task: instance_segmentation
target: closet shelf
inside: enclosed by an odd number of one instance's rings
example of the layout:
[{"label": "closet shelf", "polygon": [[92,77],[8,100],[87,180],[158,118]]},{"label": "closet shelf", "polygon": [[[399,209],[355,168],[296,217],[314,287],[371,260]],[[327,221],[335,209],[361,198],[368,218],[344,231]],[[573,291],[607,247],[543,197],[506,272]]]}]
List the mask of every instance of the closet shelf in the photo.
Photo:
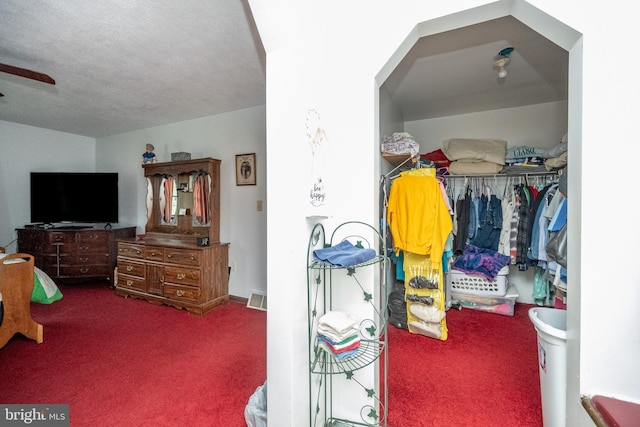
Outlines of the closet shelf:
[{"label": "closet shelf", "polygon": [[417,161],[409,154],[395,154],[382,152],[381,154],[382,158],[388,162],[395,167],[397,167],[407,163],[411,160],[411,164],[413,164]]}]

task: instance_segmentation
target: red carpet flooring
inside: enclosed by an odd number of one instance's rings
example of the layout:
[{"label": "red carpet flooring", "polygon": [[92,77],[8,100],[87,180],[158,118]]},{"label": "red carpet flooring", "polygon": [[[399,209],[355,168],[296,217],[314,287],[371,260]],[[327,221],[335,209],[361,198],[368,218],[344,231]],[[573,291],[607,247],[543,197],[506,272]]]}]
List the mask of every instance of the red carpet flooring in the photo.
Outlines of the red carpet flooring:
[{"label": "red carpet flooring", "polygon": [[388,422],[391,427],[491,427],[497,426],[514,427],[542,427],[541,403],[537,356],[537,335],[534,327],[528,318],[529,305],[516,304],[513,317],[467,309],[459,311],[452,309],[447,312],[448,340],[443,342],[418,335],[390,326],[388,331],[389,351],[389,409]]},{"label": "red carpet flooring", "polygon": [[32,315],[35,320],[44,324],[44,342],[38,345],[18,335],[0,351],[0,403],[70,403],[70,426],[245,426],[244,409],[250,396],[266,380],[266,313],[248,308],[241,304],[231,303],[203,317],[195,316],[179,310],[115,296],[105,285],[94,285],[61,286],[64,298],[49,306],[32,303]]},{"label": "red carpet flooring", "polygon": [[[0,403],[69,403],[71,426],[208,426],[245,427],[244,409],[250,396],[266,380],[266,313],[231,303],[203,317],[137,300],[117,297],[104,285],[60,285],[65,297],[52,305],[32,304],[33,318],[44,324],[44,342],[39,345],[20,336],[14,337],[0,352]],[[389,409],[388,422],[390,427],[481,427],[485,426],[542,427],[535,330],[527,316],[528,305],[517,305],[514,318],[466,309],[446,313],[450,339],[444,342],[413,334],[389,325]]]}]

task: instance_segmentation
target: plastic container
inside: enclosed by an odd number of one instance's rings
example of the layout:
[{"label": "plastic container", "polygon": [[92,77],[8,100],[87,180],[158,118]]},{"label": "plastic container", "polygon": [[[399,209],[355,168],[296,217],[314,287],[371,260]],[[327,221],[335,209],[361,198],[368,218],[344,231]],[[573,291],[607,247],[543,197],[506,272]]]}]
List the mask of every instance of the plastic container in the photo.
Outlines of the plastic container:
[{"label": "plastic container", "polygon": [[482,311],[510,316],[514,315],[516,301],[519,295],[516,287],[510,284],[507,289],[507,293],[503,296],[481,296],[477,295],[453,292],[451,294],[451,300],[457,302],[461,307]]},{"label": "plastic container", "polygon": [[567,345],[566,310],[544,307],[534,307],[529,310],[529,317],[537,331],[538,355],[543,421],[544,427],[566,427],[566,382],[567,360]]},{"label": "plastic container", "polygon": [[484,296],[503,296],[507,293],[509,266],[505,265],[499,272],[495,279],[491,281],[480,275],[468,274],[458,270],[452,269],[446,274],[446,280],[448,289],[452,292]]}]

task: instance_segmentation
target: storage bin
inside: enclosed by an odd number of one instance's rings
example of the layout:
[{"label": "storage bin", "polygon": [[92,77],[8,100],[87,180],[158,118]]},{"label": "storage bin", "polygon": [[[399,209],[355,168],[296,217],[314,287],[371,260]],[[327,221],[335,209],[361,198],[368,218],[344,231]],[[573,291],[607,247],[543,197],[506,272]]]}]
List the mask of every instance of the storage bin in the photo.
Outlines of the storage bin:
[{"label": "storage bin", "polygon": [[490,281],[481,275],[468,274],[458,270],[452,269],[446,275],[447,289],[451,292],[483,296],[503,296],[507,294],[509,266],[507,265],[502,268],[494,280]]},{"label": "storage bin", "polygon": [[543,427],[566,427],[566,408],[567,384],[566,380],[567,362],[567,314],[566,310],[544,307],[536,307],[529,309],[528,315],[537,332],[539,371],[541,391]]},{"label": "storage bin", "polygon": [[452,300],[456,301],[461,307],[510,316],[514,316],[515,303],[519,295],[515,285],[508,285],[508,287],[506,295],[502,296],[485,297],[476,295],[453,292],[451,296]]}]

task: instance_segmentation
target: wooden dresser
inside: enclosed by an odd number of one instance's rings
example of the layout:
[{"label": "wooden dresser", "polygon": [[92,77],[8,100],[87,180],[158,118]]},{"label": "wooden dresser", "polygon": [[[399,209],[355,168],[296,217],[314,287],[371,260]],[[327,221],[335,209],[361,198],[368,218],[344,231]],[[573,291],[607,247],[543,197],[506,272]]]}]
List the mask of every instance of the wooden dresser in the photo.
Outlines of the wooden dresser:
[{"label": "wooden dresser", "polygon": [[209,158],[142,165],[148,189],[146,202],[148,213],[144,239],[121,239],[118,243],[117,276],[115,291],[116,295],[143,299],[151,303],[169,305],[201,316],[229,301],[228,286],[228,243],[220,243],[220,160]]},{"label": "wooden dresser", "polygon": [[155,304],[163,304],[186,310],[192,314],[203,315],[229,301],[228,288],[228,244],[214,244],[208,247],[203,247],[170,241],[156,240],[152,243],[141,241],[130,242],[122,241],[118,242],[118,251],[116,295],[140,298]]},{"label": "wooden dresser", "polygon": [[69,281],[107,280],[113,285],[117,254],[117,239],[135,237],[136,227],[114,226],[110,230],[102,227],[76,229],[72,228],[52,228],[48,229],[34,228],[25,228],[17,229],[18,236],[17,251],[34,255],[34,264],[54,279]]}]

